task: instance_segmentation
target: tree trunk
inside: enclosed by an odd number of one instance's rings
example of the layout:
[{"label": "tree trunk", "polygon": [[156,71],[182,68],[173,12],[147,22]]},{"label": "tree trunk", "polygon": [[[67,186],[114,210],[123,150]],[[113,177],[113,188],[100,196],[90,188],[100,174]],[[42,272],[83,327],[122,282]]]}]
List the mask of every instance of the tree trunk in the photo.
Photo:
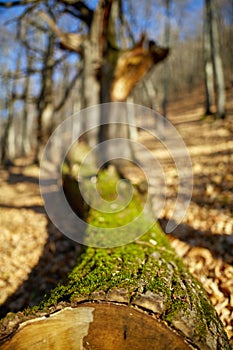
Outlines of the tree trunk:
[{"label": "tree trunk", "polygon": [[[84,108],[93,106],[107,101],[102,101],[103,96],[102,79],[104,63],[104,53],[106,49],[106,20],[108,23],[108,19],[111,10],[112,0],[104,1],[100,0],[93,17],[89,31],[89,38],[85,41],[84,48],[84,61],[83,84],[83,94]],[[91,125],[86,125],[86,127],[89,131],[86,136],[87,141],[90,147],[96,146],[99,142],[98,137],[99,133],[97,129],[92,129],[93,121],[96,125],[100,124],[100,120],[101,116],[97,114],[96,109],[92,116],[92,121]],[[91,108],[89,113],[92,113]]]},{"label": "tree trunk", "polygon": [[212,114],[211,110],[212,104],[213,106],[214,90],[214,70],[212,58],[211,44],[210,27],[209,14],[208,12],[209,10],[206,6],[206,13],[204,23],[204,38],[203,42],[204,60],[205,85],[206,97],[206,107],[205,114],[208,115]]},{"label": "tree trunk", "polygon": [[51,297],[38,308],[28,309],[22,313],[8,315],[1,322],[1,350],[16,349],[66,349],[69,343],[69,349],[146,349],[172,350],[177,349],[231,349],[222,325],[209,301],[201,288],[186,271],[167,243],[165,237],[158,231],[139,242],[111,250],[96,250],[89,247],[80,258],[79,262],[70,275],[67,284],[61,285],[52,293]]},{"label": "tree trunk", "polygon": [[[30,85],[30,75],[27,75],[26,79],[25,80],[24,92],[23,93],[25,97],[24,102],[22,116],[22,124],[21,139],[21,143],[20,147],[21,151],[21,155],[29,155],[31,149],[28,131],[28,121],[29,105]],[[27,60],[27,69],[30,73],[33,63],[33,59],[28,53]]]},{"label": "tree trunk", "polygon": [[9,161],[13,160],[15,155],[14,152],[14,148],[11,142],[15,143],[15,139],[12,140],[11,136],[13,135],[12,133],[14,126],[13,127],[14,107],[14,98],[9,96],[7,101],[6,102],[8,114],[7,116],[7,120],[5,124],[2,139],[1,160],[1,164],[5,164]]},{"label": "tree trunk", "polygon": [[[163,91],[164,95],[162,105],[163,114],[164,118],[167,118],[167,110],[168,98],[169,78],[169,66],[167,60],[164,65],[163,78]],[[168,47],[170,46],[170,24],[171,16],[170,12],[171,6],[171,2],[170,0],[166,0],[166,15],[165,34],[165,46]]]},{"label": "tree trunk", "polygon": [[212,53],[212,59],[214,67],[215,78],[217,103],[217,117],[221,118],[225,118],[225,88],[223,68],[220,52],[220,43],[219,38],[218,25],[216,15],[216,10],[214,2],[210,0],[206,0],[206,20],[210,30],[210,34]]},{"label": "tree trunk", "polygon": [[[15,101],[16,101],[15,97],[16,91],[16,78],[12,78],[12,86],[9,85],[11,85],[8,80],[9,91],[7,99],[5,103],[6,105],[7,113],[8,111],[7,120],[4,129],[2,139],[1,161],[0,162],[1,163],[3,164],[8,162],[9,161],[13,161],[16,155],[15,144],[15,138],[14,113]],[[17,57],[16,70],[16,77],[19,72],[20,68],[21,57],[19,56]]]},{"label": "tree trunk", "polygon": [[[99,84],[97,73],[100,68],[97,64],[96,57],[96,52],[93,47],[89,40],[84,42],[84,52],[83,75],[82,83],[83,87],[83,108],[94,106],[100,104],[100,82]],[[97,137],[98,133],[96,129],[92,129],[92,125],[98,123],[100,116],[95,111],[93,114],[91,108],[89,113],[92,113],[91,124],[87,126],[87,121],[85,121],[86,125],[83,127],[87,130],[91,130],[85,135],[85,139],[91,148],[98,144]]]},{"label": "tree trunk", "polygon": [[[145,235],[137,238],[134,242],[114,248],[86,248],[79,257],[76,265],[64,284],[60,284],[39,306],[14,314],[8,314],[0,323],[1,350],[18,349],[89,349],[95,350],[126,349],[152,349],[169,350],[180,349],[231,350],[230,346],[222,325],[214,309],[200,285],[193,278],[188,272],[169,244],[168,240],[156,222]],[[119,214],[109,214],[108,220],[113,220],[107,224],[115,226],[115,230],[112,234],[118,238],[119,228],[132,213],[128,207]],[[103,197],[112,198],[113,192],[109,188],[109,175],[113,180],[113,174],[109,171],[101,175],[103,181],[99,183]],[[91,208],[88,214],[87,221],[95,226],[98,221],[103,223],[103,213]],[[132,201],[144,201],[136,191]],[[116,182],[111,188],[115,188]]]},{"label": "tree trunk", "polygon": [[47,42],[46,52],[44,53],[43,62],[44,67],[43,67],[41,79],[41,88],[37,103],[37,146],[35,154],[35,162],[39,163],[42,149],[47,141],[50,134],[52,130],[52,119],[54,112],[55,105],[54,107],[53,83],[54,61],[54,55],[55,37],[51,33],[48,38],[48,44]]},{"label": "tree trunk", "polygon": [[225,117],[225,86],[224,77],[223,66],[221,57],[220,52],[220,47],[219,34],[217,20],[216,15],[216,11],[214,7],[213,1],[210,1],[210,5],[212,8],[212,36],[213,54],[214,66],[216,78],[217,100],[217,115],[220,119]]}]

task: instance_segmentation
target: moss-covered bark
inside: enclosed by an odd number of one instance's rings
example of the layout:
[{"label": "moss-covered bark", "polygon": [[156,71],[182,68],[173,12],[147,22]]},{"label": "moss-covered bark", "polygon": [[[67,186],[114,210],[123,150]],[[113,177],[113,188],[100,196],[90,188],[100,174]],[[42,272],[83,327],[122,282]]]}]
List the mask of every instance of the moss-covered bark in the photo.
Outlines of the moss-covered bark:
[{"label": "moss-covered bark", "polygon": [[[115,248],[96,249],[91,247],[85,248],[79,257],[76,265],[67,278],[65,282],[59,285],[36,307],[26,310],[22,313],[8,315],[1,323],[2,350],[4,347],[4,340],[14,333],[20,324],[27,319],[35,319],[42,315],[48,316],[56,311],[69,306],[75,308],[81,305],[111,305],[128,308],[132,310],[136,309],[154,320],[154,331],[156,335],[158,319],[166,329],[168,333],[175,331],[181,339],[185,341],[186,347],[175,347],[179,349],[193,348],[198,349],[231,349],[224,329],[214,309],[202,288],[189,273],[170,245],[168,239],[156,222],[146,234],[131,243]],[[125,215],[117,215],[103,216],[103,213],[93,209],[89,210],[88,219],[91,224],[104,226],[111,225],[110,218],[114,219],[114,226],[122,226],[122,220],[127,219],[139,209],[139,197],[134,193],[131,204],[126,209]],[[106,172],[101,175],[100,189],[104,198],[110,198],[114,195],[112,191],[116,180],[114,176],[109,179],[109,174]],[[168,349],[161,344],[160,349]],[[102,220],[97,220],[101,214]]]}]

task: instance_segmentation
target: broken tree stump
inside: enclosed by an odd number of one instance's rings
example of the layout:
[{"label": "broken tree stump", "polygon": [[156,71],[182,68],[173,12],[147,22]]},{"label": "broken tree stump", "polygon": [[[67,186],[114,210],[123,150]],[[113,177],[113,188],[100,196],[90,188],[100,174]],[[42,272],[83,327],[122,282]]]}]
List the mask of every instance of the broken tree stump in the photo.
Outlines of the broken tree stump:
[{"label": "broken tree stump", "polygon": [[[190,275],[182,261],[171,247],[167,238],[156,222],[146,234],[128,244],[113,248],[97,248],[89,247],[85,248],[79,257],[76,265],[64,282],[59,285],[37,306],[14,314],[10,312],[0,323],[0,350],[24,350],[28,349],[41,350],[53,349],[90,350],[133,349],[142,350],[146,349],[175,350],[201,349],[206,350],[231,349],[227,336],[216,312],[199,283]],[[89,209],[87,220],[94,225],[102,215],[100,221],[103,226],[112,226],[111,218],[113,219],[117,235],[117,223],[120,227],[126,218],[130,217],[134,207],[129,205],[122,213],[106,215],[93,209]],[[111,185],[114,174],[105,170],[101,176],[99,186],[105,199],[112,197],[114,191]],[[137,190],[132,199],[138,207]]]}]

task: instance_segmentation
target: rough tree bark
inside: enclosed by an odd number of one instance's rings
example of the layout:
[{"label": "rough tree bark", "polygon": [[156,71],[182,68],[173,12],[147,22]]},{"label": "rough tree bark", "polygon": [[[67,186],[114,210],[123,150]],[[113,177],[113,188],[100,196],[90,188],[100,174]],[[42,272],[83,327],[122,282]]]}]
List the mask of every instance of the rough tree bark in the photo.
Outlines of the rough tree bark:
[{"label": "rough tree bark", "polygon": [[[214,309],[202,288],[188,272],[169,244],[158,224],[154,224],[148,232],[134,242],[120,247],[103,249],[86,248],[78,259],[77,264],[65,282],[61,284],[44,299],[39,306],[14,314],[8,314],[0,323],[0,338],[1,350],[18,349],[69,349],[73,350],[86,349],[120,350],[125,349],[157,349],[164,350],[185,349],[226,350],[231,349],[222,325]],[[109,214],[108,220],[117,228],[113,234],[117,237],[118,233],[117,224],[122,225],[122,215],[126,219],[132,214],[128,208],[119,215]],[[113,175],[106,172],[102,179],[102,193],[105,198],[112,198],[114,185],[109,191],[109,180],[113,180]],[[87,219],[94,226],[100,217],[100,212],[90,208]],[[134,201],[138,201],[138,193],[134,191]]]}]

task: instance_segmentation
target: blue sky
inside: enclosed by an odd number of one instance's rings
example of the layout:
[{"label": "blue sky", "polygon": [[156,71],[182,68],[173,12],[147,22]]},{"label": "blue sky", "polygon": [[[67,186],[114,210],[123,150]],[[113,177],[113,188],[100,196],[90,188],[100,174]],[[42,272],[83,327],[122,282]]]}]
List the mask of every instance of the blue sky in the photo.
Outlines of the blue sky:
[{"label": "blue sky", "polygon": [[193,10],[202,8],[203,4],[203,1],[205,0],[193,0],[191,1],[190,2],[190,6],[189,4],[190,9],[194,9]]}]

